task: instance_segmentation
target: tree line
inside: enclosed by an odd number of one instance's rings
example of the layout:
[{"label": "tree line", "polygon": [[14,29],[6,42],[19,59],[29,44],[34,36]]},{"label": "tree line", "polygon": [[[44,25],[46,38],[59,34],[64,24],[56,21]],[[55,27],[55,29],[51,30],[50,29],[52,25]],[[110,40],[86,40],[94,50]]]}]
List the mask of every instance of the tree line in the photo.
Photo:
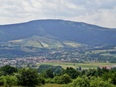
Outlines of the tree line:
[{"label": "tree line", "polygon": [[86,69],[82,70],[81,67],[75,69],[71,67],[66,67],[68,68],[64,69],[60,66],[42,65],[37,69],[33,69],[29,67],[25,68],[18,68],[7,65],[0,68],[0,86],[8,87],[17,86],[30,87],[34,87],[46,84],[46,83],[50,83],[65,84],[62,86],[67,87],[116,87],[116,68],[108,69],[106,67],[102,68],[92,69]]}]

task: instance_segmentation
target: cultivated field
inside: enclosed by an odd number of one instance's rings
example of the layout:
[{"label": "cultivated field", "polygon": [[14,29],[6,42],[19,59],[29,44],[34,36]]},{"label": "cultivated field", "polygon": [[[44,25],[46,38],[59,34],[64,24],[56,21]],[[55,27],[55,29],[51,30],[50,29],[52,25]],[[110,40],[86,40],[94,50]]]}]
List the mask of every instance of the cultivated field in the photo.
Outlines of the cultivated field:
[{"label": "cultivated field", "polygon": [[38,66],[43,65],[49,65],[58,66],[62,66],[65,70],[65,68],[70,67],[76,68],[81,67],[82,69],[95,68],[102,66],[112,66],[116,65],[116,63],[103,63],[99,62],[95,63],[97,62],[84,63],[75,63],[61,62],[51,62],[47,63],[49,62],[45,63],[46,62],[42,63],[39,63]]}]

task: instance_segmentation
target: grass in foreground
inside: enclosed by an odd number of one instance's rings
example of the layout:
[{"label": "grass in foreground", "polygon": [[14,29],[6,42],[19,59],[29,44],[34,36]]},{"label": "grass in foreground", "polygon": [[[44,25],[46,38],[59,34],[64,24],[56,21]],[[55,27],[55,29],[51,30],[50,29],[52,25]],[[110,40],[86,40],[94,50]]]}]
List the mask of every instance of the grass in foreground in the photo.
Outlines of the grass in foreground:
[{"label": "grass in foreground", "polygon": [[63,87],[63,85],[59,84],[47,84],[40,86],[41,87]]},{"label": "grass in foreground", "polygon": [[[39,87],[63,87],[63,85],[61,84],[46,84],[41,86],[36,86]],[[24,87],[22,86],[11,86],[14,87]],[[0,86],[0,87],[4,87],[5,86]]]}]

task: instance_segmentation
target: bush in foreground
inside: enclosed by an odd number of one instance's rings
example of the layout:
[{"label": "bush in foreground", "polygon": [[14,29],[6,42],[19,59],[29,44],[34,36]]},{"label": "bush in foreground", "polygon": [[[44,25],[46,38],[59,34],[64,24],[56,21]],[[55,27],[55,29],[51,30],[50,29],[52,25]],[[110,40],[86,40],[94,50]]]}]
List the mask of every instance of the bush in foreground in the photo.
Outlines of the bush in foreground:
[{"label": "bush in foreground", "polygon": [[37,71],[36,71],[32,69],[22,69],[19,73],[18,77],[17,75],[18,80],[18,84],[22,86],[30,87],[34,87],[40,83],[40,82]]}]

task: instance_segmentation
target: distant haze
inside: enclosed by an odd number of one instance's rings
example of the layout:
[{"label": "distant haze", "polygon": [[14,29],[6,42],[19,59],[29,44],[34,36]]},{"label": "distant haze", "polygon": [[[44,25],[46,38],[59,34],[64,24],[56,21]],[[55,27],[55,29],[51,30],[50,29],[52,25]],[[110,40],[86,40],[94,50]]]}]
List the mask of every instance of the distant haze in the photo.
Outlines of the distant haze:
[{"label": "distant haze", "polygon": [[101,26],[113,28],[116,28],[116,0],[0,0],[0,25],[7,24],[18,23],[32,20],[45,19],[62,19],[74,21],[80,22],[84,22],[92,24],[95,24]]}]

